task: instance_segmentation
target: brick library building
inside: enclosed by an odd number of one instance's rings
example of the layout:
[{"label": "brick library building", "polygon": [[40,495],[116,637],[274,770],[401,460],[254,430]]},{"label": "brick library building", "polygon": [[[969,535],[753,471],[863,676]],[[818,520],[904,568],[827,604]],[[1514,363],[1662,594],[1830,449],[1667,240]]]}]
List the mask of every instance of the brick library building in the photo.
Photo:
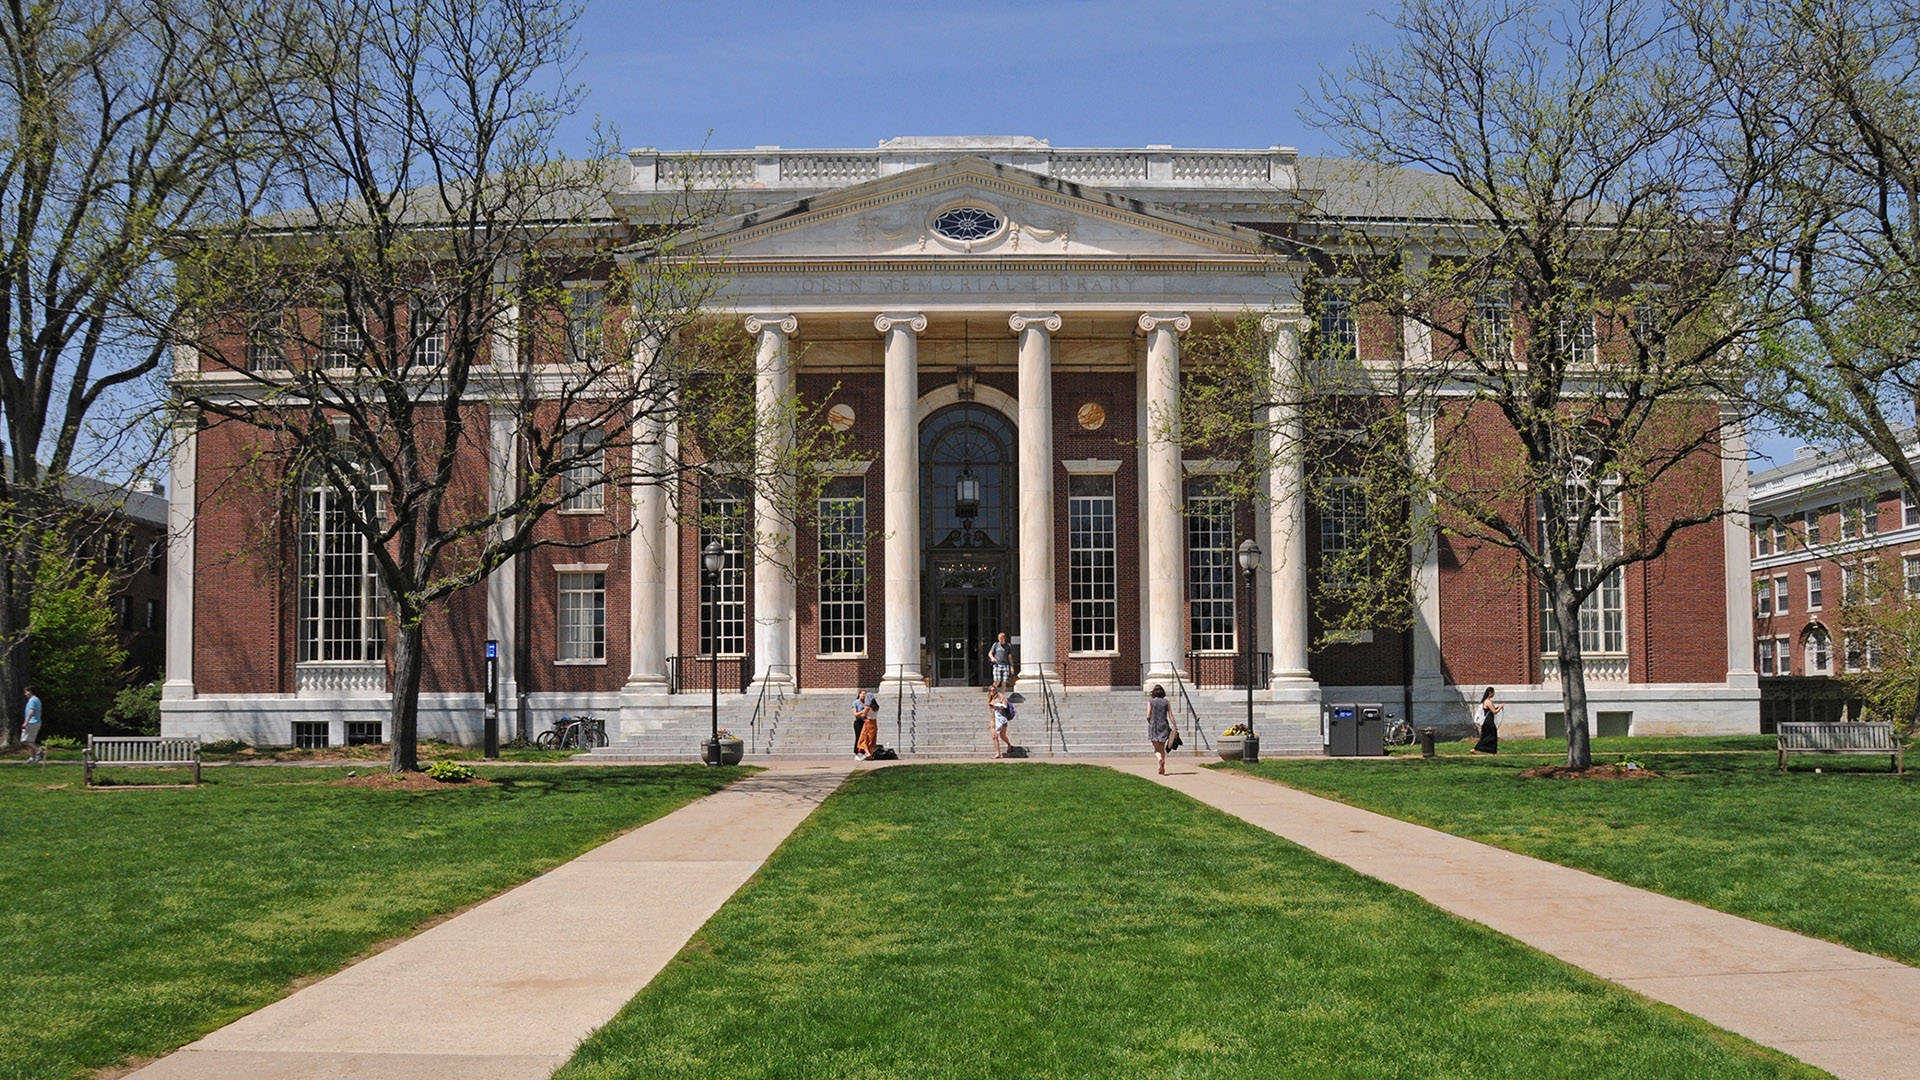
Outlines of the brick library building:
[{"label": "brick library building", "polygon": [[[606,720],[612,751],[691,758],[713,711],[757,753],[844,753],[853,689],[879,688],[886,740],[919,755],[985,753],[988,648],[1003,631],[1013,645],[1020,740],[1039,754],[1144,751],[1143,688],[1165,686],[1207,731],[1255,714],[1267,751],[1318,749],[1325,702],[1376,702],[1417,724],[1460,728],[1483,686],[1499,687],[1509,736],[1562,731],[1561,697],[1537,588],[1506,552],[1472,551],[1445,535],[1417,538],[1403,569],[1416,583],[1413,625],[1326,636],[1313,613],[1317,568],[1370,512],[1360,499],[1311,499],[1281,476],[1251,509],[1217,495],[1214,480],[1240,463],[1191,455],[1151,430],[1180,394],[1183,337],[1256,315],[1277,368],[1297,368],[1305,339],[1341,342],[1362,360],[1417,351],[1416,328],[1356,311],[1333,284],[1304,305],[1302,267],[1274,257],[1274,246],[1414,198],[1437,179],[1413,172],[1355,174],[1347,161],[1302,157],[1289,150],[1057,149],[1036,138],[901,138],[868,149],[630,152],[607,199],[627,219],[687,184],[724,190],[731,214],[701,229],[703,249],[725,256],[719,311],[755,341],[760,392],[820,400],[849,443],[811,521],[785,539],[811,572],[783,573],[742,536],[754,493],[708,493],[697,508],[650,491],[584,490],[539,527],[564,533],[576,515],[618,515],[622,537],[586,547],[538,547],[454,598],[427,626],[419,729],[424,737],[479,742],[489,641],[505,731],[530,734],[584,712]],[[324,485],[293,501],[298,557],[268,558],[244,550],[259,510],[216,493],[250,459],[247,429],[210,423],[178,442],[172,464],[165,733],[307,746],[384,740],[392,653],[364,541],[329,515]],[[1661,559],[1615,571],[1582,611],[1587,686],[1596,734],[1758,731],[1749,529],[1739,512],[1682,533]],[[1745,510],[1745,448],[1732,445],[1711,470],[1677,470],[1675,480]],[[212,378],[189,354],[175,378]]]}]

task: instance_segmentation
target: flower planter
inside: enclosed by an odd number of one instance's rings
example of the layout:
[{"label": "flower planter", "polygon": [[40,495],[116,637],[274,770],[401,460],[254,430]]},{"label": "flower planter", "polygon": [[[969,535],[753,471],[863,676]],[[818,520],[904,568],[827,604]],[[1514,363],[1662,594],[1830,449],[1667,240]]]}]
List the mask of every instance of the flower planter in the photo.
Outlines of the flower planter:
[{"label": "flower planter", "polygon": [[[739,765],[744,758],[744,740],[737,738],[724,738],[719,740],[720,763],[724,765]],[[713,761],[713,739],[708,739],[701,742],[701,761],[710,763]]]},{"label": "flower planter", "polygon": [[1214,744],[1217,753],[1222,761],[1238,761],[1243,760],[1247,736],[1235,735],[1231,736],[1223,735],[1216,738]]}]

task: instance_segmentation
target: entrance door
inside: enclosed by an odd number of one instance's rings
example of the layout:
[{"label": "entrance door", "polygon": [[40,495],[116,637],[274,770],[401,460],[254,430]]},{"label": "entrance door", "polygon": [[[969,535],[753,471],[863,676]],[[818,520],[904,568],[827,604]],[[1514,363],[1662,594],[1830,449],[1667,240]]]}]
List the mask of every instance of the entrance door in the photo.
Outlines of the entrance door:
[{"label": "entrance door", "polygon": [[986,686],[992,681],[985,650],[999,631],[999,597],[995,595],[942,594],[937,601],[936,640],[939,648],[936,676],[938,685]]}]

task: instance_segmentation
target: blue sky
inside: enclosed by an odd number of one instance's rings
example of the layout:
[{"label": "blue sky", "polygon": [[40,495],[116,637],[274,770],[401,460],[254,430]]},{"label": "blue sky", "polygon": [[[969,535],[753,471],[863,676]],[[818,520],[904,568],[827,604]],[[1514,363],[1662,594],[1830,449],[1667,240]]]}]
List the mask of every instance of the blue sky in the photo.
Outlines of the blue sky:
[{"label": "blue sky", "polygon": [[1262,147],[1279,143],[1311,153],[1334,148],[1297,118],[1303,88],[1317,80],[1322,64],[1343,70],[1353,40],[1382,37],[1383,23],[1357,4],[1121,0],[1024,3],[990,0],[929,4],[870,3],[841,0],[801,4],[731,1],[626,3],[590,2],[581,31],[586,58],[578,73],[591,95],[569,142],[584,148],[595,117],[618,128],[623,144],[677,150],[699,148],[866,146],[899,135],[1028,134],[1062,146],[1144,145]]}]

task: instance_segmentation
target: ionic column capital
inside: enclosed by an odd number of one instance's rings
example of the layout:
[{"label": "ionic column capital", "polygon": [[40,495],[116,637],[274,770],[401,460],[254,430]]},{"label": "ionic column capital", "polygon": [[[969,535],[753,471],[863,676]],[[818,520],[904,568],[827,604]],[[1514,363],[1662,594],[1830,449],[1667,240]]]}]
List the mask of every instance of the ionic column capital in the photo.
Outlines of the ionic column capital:
[{"label": "ionic column capital", "polygon": [[1009,326],[1016,333],[1025,332],[1030,326],[1041,328],[1050,333],[1058,332],[1062,325],[1061,315],[1054,312],[1014,312],[1009,317]]},{"label": "ionic column capital", "polygon": [[1164,324],[1169,325],[1177,332],[1184,333],[1191,329],[1192,321],[1190,315],[1184,312],[1144,312],[1138,318],[1138,326],[1142,332],[1150,333],[1159,328]]},{"label": "ionic column capital", "polygon": [[798,326],[797,317],[791,314],[779,313],[772,314],[764,313],[756,313],[745,316],[744,322],[745,328],[749,334],[758,335],[765,330],[776,330],[788,336],[797,332]]},{"label": "ionic column capital", "polygon": [[1303,309],[1296,305],[1281,308],[1262,314],[1261,327],[1263,332],[1272,334],[1284,329],[1290,329],[1297,333],[1305,333],[1309,328],[1309,322]]},{"label": "ionic column capital", "polygon": [[874,321],[875,329],[884,335],[899,326],[909,329],[916,334],[923,333],[927,327],[927,320],[925,314],[917,313],[888,312],[876,315]]}]

